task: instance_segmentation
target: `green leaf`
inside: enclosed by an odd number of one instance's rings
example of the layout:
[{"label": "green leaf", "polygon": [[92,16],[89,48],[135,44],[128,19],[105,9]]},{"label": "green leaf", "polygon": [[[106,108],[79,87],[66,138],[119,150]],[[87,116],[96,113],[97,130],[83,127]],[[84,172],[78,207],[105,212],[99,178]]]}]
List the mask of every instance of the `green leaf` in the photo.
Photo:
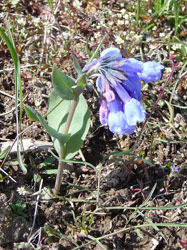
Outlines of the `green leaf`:
[{"label": "green leaf", "polygon": [[55,159],[52,157],[47,157],[40,165],[40,167],[45,167],[49,166],[53,163]]},{"label": "green leaf", "polygon": [[62,147],[65,143],[69,140],[70,136],[70,134],[63,134],[58,132],[53,128],[49,126],[38,112],[34,109],[28,105],[25,105],[26,112],[28,116],[31,120],[40,122],[46,130],[50,135],[51,136],[57,139]]},{"label": "green leaf", "polygon": [[6,155],[10,148],[10,146],[9,146],[3,150],[0,154],[0,159],[3,159]]},{"label": "green leaf", "polygon": [[51,0],[47,0],[51,10],[52,14],[54,15],[53,1]]},{"label": "green leaf", "polygon": [[169,122],[172,123],[173,123],[174,117],[174,110],[170,103],[165,100],[166,105],[167,104],[169,111],[170,115]]},{"label": "green leaf", "polygon": [[44,170],[43,169],[42,174],[49,174],[47,175],[57,174],[57,169],[50,169],[46,170]]},{"label": "green leaf", "polygon": [[74,94],[72,88],[73,85],[75,85],[75,80],[72,78],[68,76],[57,68],[55,65],[53,68],[52,79],[52,80],[54,87],[54,89],[57,94],[57,95],[66,100],[72,100],[74,98]]},{"label": "green leaf", "polygon": [[96,58],[101,48],[105,41],[108,36],[107,33],[99,44],[97,48],[92,55],[88,62],[89,63],[93,61],[94,59],[95,58]]},{"label": "green leaf", "polygon": [[38,121],[39,123],[39,120],[37,116],[38,112],[34,109],[28,105],[25,105],[25,110],[28,117],[33,121]]},{"label": "green leaf", "polygon": [[77,84],[71,88],[74,90],[74,91],[78,96],[82,93],[84,89],[87,85],[87,83],[86,74],[84,73],[81,75],[80,76],[77,81]]},{"label": "green leaf", "polygon": [[72,58],[74,62],[75,69],[79,76],[83,74],[81,73],[83,73],[79,63],[76,57],[74,57],[76,56],[72,54]]},{"label": "green leaf", "polygon": [[6,43],[11,54],[11,56],[14,62],[16,68],[17,68],[19,63],[19,59],[15,50],[12,43],[11,42],[4,32],[2,28],[0,28],[0,34]]},{"label": "green leaf", "polygon": [[[20,101],[19,120],[18,124],[19,130],[20,133],[21,131],[21,125],[23,110],[23,96],[22,89],[21,76],[20,61],[14,46],[14,43],[10,29],[10,26],[7,20],[5,18],[5,22],[9,33],[10,39],[7,36],[4,32],[3,29],[0,28],[0,34],[3,39],[8,47],[9,50],[14,63],[15,71],[15,98],[16,116],[17,117],[16,119],[18,120],[18,102]],[[17,154],[20,167],[23,171],[25,175],[27,172],[27,171],[23,163],[22,157],[20,151],[18,147],[18,151]]]},{"label": "green leaf", "polygon": [[19,127],[20,131],[21,129],[21,123],[23,111],[23,95],[22,90],[21,75],[20,70],[21,72],[20,65],[20,61],[16,51],[14,47],[14,43],[10,29],[10,26],[7,20],[5,18],[5,22],[9,33],[10,39],[7,36],[4,32],[2,28],[0,28],[0,34],[8,47],[10,53],[14,63],[15,69],[15,78],[16,84],[15,88],[16,96],[16,112],[18,112],[17,108],[18,104],[18,93],[19,91],[20,99],[20,113],[19,118],[20,116]]},{"label": "green leaf", "polygon": [[41,180],[41,175],[37,173],[36,175],[35,173],[33,177],[34,181],[34,182],[39,183]]},{"label": "green leaf", "polygon": [[140,229],[136,228],[138,229],[135,229],[136,232],[139,238],[143,239],[144,237],[141,232]]},{"label": "green leaf", "polygon": [[92,53],[89,49],[88,44],[89,44],[87,40],[86,45],[86,51],[89,56],[92,56]]},{"label": "green leaf", "polygon": [[141,212],[139,211],[137,212],[150,224],[161,237],[167,242],[167,240],[164,235],[161,231],[157,226],[158,225],[154,225],[156,224],[152,222],[151,219],[150,219],[145,215]]},{"label": "green leaf", "polygon": [[17,154],[19,165],[22,170],[24,174],[27,174],[27,170],[24,163],[23,162],[20,150],[19,151],[18,149]]},{"label": "green leaf", "polygon": [[[86,101],[82,95],[80,95],[78,103],[69,129],[69,133],[71,134],[71,138],[69,140],[66,145],[66,154],[65,159],[71,159],[77,152],[80,148],[87,134],[90,124],[90,114]],[[55,91],[53,91],[49,99],[49,115],[47,116],[49,125],[57,131],[63,131],[70,109],[71,105],[71,101],[67,100],[65,100],[59,105],[51,112],[50,112],[56,104],[60,102],[60,97],[58,96],[57,95]],[[53,139],[55,148],[59,155],[60,151],[60,146],[58,142],[59,141]]]}]

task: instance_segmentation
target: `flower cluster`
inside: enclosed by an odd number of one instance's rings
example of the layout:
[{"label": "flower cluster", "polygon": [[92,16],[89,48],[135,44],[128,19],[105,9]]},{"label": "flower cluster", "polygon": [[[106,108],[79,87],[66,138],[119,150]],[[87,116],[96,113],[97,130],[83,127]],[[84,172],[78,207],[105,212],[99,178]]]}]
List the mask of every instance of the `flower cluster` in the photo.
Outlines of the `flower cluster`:
[{"label": "flower cluster", "polygon": [[101,125],[108,125],[111,132],[116,133],[122,135],[126,133],[131,135],[135,130],[137,122],[142,122],[145,118],[145,110],[141,102],[141,84],[140,80],[144,80],[145,83],[149,83],[151,81],[155,81],[161,79],[161,71],[164,67],[156,62],[149,61],[145,63],[139,61],[133,58],[126,59],[122,57],[120,50],[114,47],[106,49],[102,52],[100,57],[84,67],[83,70],[85,72],[91,72],[97,70],[99,73],[96,83],[97,88],[101,95],[101,104],[99,112],[100,119]]}]

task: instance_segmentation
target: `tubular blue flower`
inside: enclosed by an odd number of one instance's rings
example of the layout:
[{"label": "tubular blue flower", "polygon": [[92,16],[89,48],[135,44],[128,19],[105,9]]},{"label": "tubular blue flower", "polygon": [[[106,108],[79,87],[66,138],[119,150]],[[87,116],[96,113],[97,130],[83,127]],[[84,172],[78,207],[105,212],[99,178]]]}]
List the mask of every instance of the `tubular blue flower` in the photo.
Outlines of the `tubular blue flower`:
[{"label": "tubular blue flower", "polygon": [[101,105],[99,111],[100,122],[104,125],[108,125],[111,132],[116,133],[122,135],[126,133],[131,135],[135,130],[137,122],[142,122],[145,118],[146,112],[141,102],[141,84],[140,80],[143,80],[147,83],[161,79],[161,72],[164,68],[162,65],[156,62],[148,62],[144,63],[133,58],[126,59],[122,57],[119,49],[114,47],[105,49],[101,54],[100,57],[84,67],[82,72],[87,72],[88,76],[92,71],[98,71],[99,75],[96,81],[96,86],[98,91],[102,97]]},{"label": "tubular blue flower", "polygon": [[133,98],[131,100],[124,105],[124,112],[127,118],[127,123],[132,126],[132,125],[136,125],[137,122],[141,122],[144,121],[145,117],[145,110],[142,104],[142,103],[137,100]]},{"label": "tubular blue flower", "polygon": [[149,83],[151,81],[156,81],[160,79],[161,77],[161,70],[165,68],[164,67],[158,63],[156,62],[147,62],[143,64],[143,69],[140,74],[138,71],[138,76],[147,83]]},{"label": "tubular blue flower", "polygon": [[134,132],[135,128],[135,126],[132,126],[127,123],[127,121],[125,113],[123,111],[123,107],[122,103],[118,97],[116,97],[114,101],[110,102],[108,102],[108,106],[110,111],[108,117],[108,125],[111,132],[120,134],[121,135],[125,134],[126,133],[131,134]]}]

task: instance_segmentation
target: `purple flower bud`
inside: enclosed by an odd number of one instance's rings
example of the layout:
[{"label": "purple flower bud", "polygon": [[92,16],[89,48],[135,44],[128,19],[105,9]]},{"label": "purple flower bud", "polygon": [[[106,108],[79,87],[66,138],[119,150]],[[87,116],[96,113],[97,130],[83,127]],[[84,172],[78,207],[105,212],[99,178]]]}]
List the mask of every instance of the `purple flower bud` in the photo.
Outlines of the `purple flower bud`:
[{"label": "purple flower bud", "polygon": [[108,125],[108,118],[109,110],[107,104],[105,100],[102,100],[101,105],[99,111],[99,115],[100,121],[102,125]]},{"label": "purple flower bud", "polygon": [[106,91],[103,95],[106,99],[109,103],[110,102],[114,101],[115,97],[115,95],[113,91],[109,89],[109,90]]}]

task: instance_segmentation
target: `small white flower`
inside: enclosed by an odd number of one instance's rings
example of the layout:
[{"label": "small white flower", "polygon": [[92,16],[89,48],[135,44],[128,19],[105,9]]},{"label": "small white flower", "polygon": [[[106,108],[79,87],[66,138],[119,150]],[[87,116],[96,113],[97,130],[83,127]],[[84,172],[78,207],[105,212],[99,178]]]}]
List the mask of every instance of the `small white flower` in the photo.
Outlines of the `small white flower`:
[{"label": "small white flower", "polygon": [[40,21],[40,18],[34,18],[33,23],[35,24],[33,25],[38,25]]},{"label": "small white flower", "polygon": [[155,49],[156,48],[155,45],[151,44],[150,43],[149,48],[151,51]]},{"label": "small white flower", "polygon": [[171,68],[167,67],[166,66],[165,71],[166,73],[170,73],[171,72]]},{"label": "small white flower", "polygon": [[161,33],[158,35],[162,38],[166,36],[166,34],[165,33]]},{"label": "small white flower", "polygon": [[97,28],[98,29],[102,28],[104,25],[105,27],[105,25],[104,21],[100,21],[102,22],[98,23]]},{"label": "small white flower", "polygon": [[125,25],[129,25],[129,20],[125,20]]},{"label": "small white flower", "polygon": [[172,50],[176,51],[174,50],[181,49],[181,44],[174,44],[173,46],[172,44],[172,48],[171,46]]},{"label": "small white flower", "polygon": [[19,194],[19,195],[23,195],[23,197],[26,193],[26,191],[24,187],[22,186],[23,187],[19,187],[18,186],[17,191]]},{"label": "small white flower", "polygon": [[134,35],[133,39],[134,37],[134,40],[138,41],[141,40],[141,35]]},{"label": "small white flower", "polygon": [[94,36],[96,39],[100,37],[101,35],[99,32],[97,33],[95,33]]},{"label": "small white flower", "polygon": [[73,6],[77,8],[80,8],[82,4],[80,1],[76,0],[73,2]]},{"label": "small white flower", "polygon": [[113,26],[114,23],[111,21],[109,22],[108,23],[109,26]]},{"label": "small white flower", "polygon": [[108,10],[108,15],[112,15],[114,13],[110,10]]},{"label": "small white flower", "polygon": [[126,12],[126,10],[125,9],[121,9],[121,13],[123,16]]},{"label": "small white flower", "polygon": [[25,18],[21,18],[17,20],[18,24],[19,24],[23,26],[27,23],[26,22]]},{"label": "small white flower", "polygon": [[130,15],[126,14],[122,17],[127,20],[129,19],[129,16]]},{"label": "small white flower", "polygon": [[120,44],[124,43],[124,41],[120,36],[116,36],[115,39],[116,43],[120,45]]},{"label": "small white flower", "polygon": [[62,33],[64,37],[64,39],[68,39],[69,35],[69,32],[62,32]]},{"label": "small white flower", "polygon": [[124,24],[124,20],[118,20],[117,24],[121,26],[122,25]]}]

